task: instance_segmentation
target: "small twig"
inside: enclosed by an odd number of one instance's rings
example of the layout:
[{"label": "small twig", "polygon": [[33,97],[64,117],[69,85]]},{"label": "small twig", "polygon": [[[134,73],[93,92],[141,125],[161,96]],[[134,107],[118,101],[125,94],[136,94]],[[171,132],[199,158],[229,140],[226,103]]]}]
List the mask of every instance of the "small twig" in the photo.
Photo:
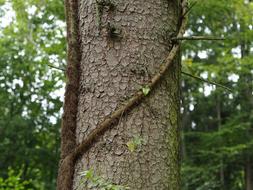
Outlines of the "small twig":
[{"label": "small twig", "polygon": [[66,69],[57,67],[53,65],[49,64],[46,64],[50,67],[64,72],[66,71]]},{"label": "small twig", "polygon": [[182,16],[183,17],[185,17],[191,10],[198,2],[198,0],[197,0],[195,1],[194,1],[186,11]]},{"label": "small twig", "polygon": [[193,75],[189,73],[187,73],[183,71],[180,72],[185,75],[201,81],[207,83],[214,85],[218,87],[220,87],[229,91],[232,92],[232,89],[229,88],[221,84],[211,81],[207,80],[197,76]]},{"label": "small twig", "polygon": [[225,38],[221,37],[205,36],[186,36],[184,37],[173,37],[172,40],[175,41],[190,40],[225,40]]}]

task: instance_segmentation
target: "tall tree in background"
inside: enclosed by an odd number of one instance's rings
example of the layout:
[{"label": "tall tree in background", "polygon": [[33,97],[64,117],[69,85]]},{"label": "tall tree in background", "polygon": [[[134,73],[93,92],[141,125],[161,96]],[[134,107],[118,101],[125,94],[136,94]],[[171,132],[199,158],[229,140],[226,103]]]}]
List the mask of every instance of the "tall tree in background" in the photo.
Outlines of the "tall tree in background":
[{"label": "tall tree in background", "polygon": [[182,168],[183,180],[183,189],[192,190],[198,189],[245,190],[252,190],[252,169],[253,145],[252,136],[253,100],[252,92],[253,84],[252,80],[253,74],[252,44],[253,34],[252,30],[253,12],[253,5],[251,1],[237,0],[226,1],[209,0],[207,1],[199,2],[190,15],[189,33],[196,35],[204,35],[225,36],[228,40],[214,43],[206,42],[185,43],[185,47],[184,55],[185,59],[184,64],[186,69],[193,74],[225,85],[232,89],[231,92],[208,84],[193,80],[188,77],[184,78],[183,89],[183,96],[184,107],[183,111],[184,143],[184,163]]},{"label": "tall tree in background", "polygon": [[13,183],[3,184],[1,179],[5,179],[9,176],[10,180],[14,178],[9,174],[18,175],[18,181],[30,181],[25,185],[25,189],[54,190],[55,186],[57,171],[57,164],[59,157],[59,145],[60,109],[63,106],[59,96],[59,90],[63,85],[63,72],[50,68],[47,64],[52,64],[56,66],[63,65],[65,60],[65,30],[63,6],[63,2],[60,0],[53,1],[49,0],[42,1],[34,0],[25,1],[19,0],[0,0],[0,97],[0,189],[14,189],[18,188]]},{"label": "tall tree in background", "polygon": [[[168,189],[175,190],[180,188],[179,181],[179,130],[178,123],[179,111],[180,65],[177,57],[172,65],[148,96],[151,87],[147,85],[155,82],[155,78],[163,69],[164,62],[172,46],[178,49],[178,45],[173,46],[170,37],[176,36],[182,19],[182,6],[180,1],[149,0],[115,1],[104,0],[92,1],[82,1],[66,0],[66,4],[68,36],[68,63],[67,70],[68,82],[66,88],[64,111],[62,126],[61,162],[58,179],[58,190],[87,189],[95,182],[90,178],[83,179],[80,173],[94,171],[94,176],[98,176],[107,181],[133,189],[140,190]],[[144,96],[144,101],[134,107],[130,106],[126,107],[136,96],[139,102]],[[100,126],[112,124],[111,128],[101,133]],[[112,122],[112,118],[119,113],[118,108],[121,109],[120,116]],[[97,137],[94,143],[93,136]]]}]

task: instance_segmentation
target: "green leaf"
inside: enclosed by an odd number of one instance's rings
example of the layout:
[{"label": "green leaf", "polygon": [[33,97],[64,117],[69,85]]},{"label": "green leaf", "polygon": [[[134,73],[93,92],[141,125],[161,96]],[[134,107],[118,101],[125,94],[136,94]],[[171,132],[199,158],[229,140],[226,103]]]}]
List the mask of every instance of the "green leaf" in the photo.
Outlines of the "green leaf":
[{"label": "green leaf", "polygon": [[144,140],[141,138],[137,136],[136,135],[133,139],[128,142],[127,143],[128,149],[131,151],[129,152],[133,152],[140,146],[144,143]]},{"label": "green leaf", "polygon": [[93,175],[93,170],[88,170],[83,172],[82,173],[81,171],[80,176],[83,176],[88,179],[92,179],[94,174]]},{"label": "green leaf", "polygon": [[136,150],[136,146],[137,146],[133,141],[129,141],[128,143],[127,141],[127,145],[130,152],[134,152]]},{"label": "green leaf", "polygon": [[147,96],[149,94],[150,90],[151,89],[147,86],[146,86],[142,88],[142,91],[145,96]]}]

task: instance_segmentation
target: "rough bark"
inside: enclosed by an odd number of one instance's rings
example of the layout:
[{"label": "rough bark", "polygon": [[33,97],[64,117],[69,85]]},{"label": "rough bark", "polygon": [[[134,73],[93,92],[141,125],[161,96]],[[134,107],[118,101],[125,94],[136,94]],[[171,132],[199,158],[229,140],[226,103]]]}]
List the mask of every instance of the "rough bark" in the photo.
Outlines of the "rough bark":
[{"label": "rough bark", "polygon": [[[181,14],[179,1],[157,0],[135,0],[127,1],[119,0],[114,2],[113,8],[103,3],[102,11],[99,2],[85,0],[79,2],[77,13],[79,14],[79,25],[81,49],[80,78],[76,123],[76,144],[79,145],[97,126],[106,117],[123,104],[123,102],[151,81],[154,74],[158,73],[163,62],[172,46],[169,36],[177,33]],[[87,184],[83,184],[79,173],[92,168],[97,175],[116,184],[124,185],[136,190],[179,189],[179,138],[178,134],[179,102],[179,80],[180,72],[179,59],[176,57],[173,64],[161,81],[145,100],[129,112],[123,114],[111,129],[105,132],[76,163],[75,170],[73,189],[88,189]],[[136,137],[142,140],[142,145],[132,152],[127,148],[127,143],[132,141]],[[68,167],[74,167],[71,156],[62,161],[72,163]],[[58,185],[62,180],[58,178]]]},{"label": "rough bark", "polygon": [[68,63],[66,71],[67,80],[65,92],[64,111],[62,119],[61,130],[61,160],[59,166],[58,176],[57,181],[57,190],[70,190],[72,185],[71,179],[73,175],[72,169],[75,163],[72,157],[66,157],[71,154],[73,150],[76,146],[76,138],[75,134],[76,128],[76,119],[78,107],[79,84],[80,74],[80,68],[81,54],[80,50],[79,27],[79,20],[77,11],[78,9],[78,0],[65,0],[65,7],[67,27],[67,40],[68,48],[67,59]]}]

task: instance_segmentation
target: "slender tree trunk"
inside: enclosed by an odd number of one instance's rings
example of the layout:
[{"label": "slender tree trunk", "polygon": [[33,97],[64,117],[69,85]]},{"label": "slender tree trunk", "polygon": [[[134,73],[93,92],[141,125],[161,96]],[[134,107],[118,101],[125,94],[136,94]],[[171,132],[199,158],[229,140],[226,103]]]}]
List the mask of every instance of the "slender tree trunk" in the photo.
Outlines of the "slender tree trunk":
[{"label": "slender tree trunk", "polygon": [[253,190],[253,166],[252,161],[249,157],[248,155],[246,162],[245,173],[246,174],[245,177],[246,186],[246,190]]},{"label": "slender tree trunk", "polygon": [[[186,96],[184,96],[184,92],[186,95],[187,91],[187,85],[189,84],[185,84],[184,87],[182,87],[181,105],[181,106],[183,110],[181,113],[181,130],[187,133],[187,132],[191,126],[191,120],[189,110],[189,105]],[[185,139],[185,135],[183,132],[181,135],[181,158],[184,160],[188,159],[187,158],[186,144]]]},{"label": "slender tree trunk", "polygon": [[[161,66],[172,46],[169,35],[176,35],[181,19],[180,0],[119,0],[115,1],[103,0],[83,0],[78,2],[77,10],[66,10],[78,13],[78,31],[80,38],[81,59],[79,72],[80,76],[78,95],[77,111],[75,124],[75,134],[76,142],[70,141],[71,146],[67,148],[66,142],[62,142],[62,159],[66,158],[75,143],[77,147],[97,126],[101,122],[133,95],[139,89],[145,89],[145,85],[150,82],[154,74],[158,73]],[[160,82],[143,101],[134,107],[130,112],[122,113],[121,117],[102,135],[98,139],[75,163],[68,168],[75,167],[73,180],[73,189],[91,189],[87,186],[92,182],[79,175],[80,173],[92,169],[96,176],[114,184],[123,185],[135,190],[175,190],[180,189],[179,170],[179,131],[180,67],[179,55]],[[58,189],[69,189],[59,185],[64,178],[60,168],[60,176],[58,180]],[[72,23],[67,23],[69,28]],[[72,72],[67,75],[76,74]],[[67,16],[72,14],[67,12]],[[64,108],[68,110],[68,105]],[[67,140],[62,137],[62,141]]]},{"label": "slender tree trunk", "polygon": [[[222,120],[221,115],[221,98],[219,94],[217,96],[216,105],[217,119],[218,131],[222,130],[221,129],[221,118]],[[225,190],[227,189],[225,179],[224,163],[223,158],[221,158],[221,159],[220,162],[220,173],[219,171],[220,176],[221,190]]]},{"label": "slender tree trunk", "polygon": [[[242,109],[246,112],[251,113],[251,111],[253,107],[253,97],[252,93],[253,89],[252,82],[253,78],[252,77],[252,73],[242,73],[244,74],[240,76],[240,79],[245,85],[241,92],[243,101],[242,105]],[[245,164],[244,163],[245,171],[245,182],[246,190],[253,190],[253,173],[252,154],[250,153],[246,153]],[[241,39],[241,59],[243,59],[248,56],[250,55],[250,42],[246,39]],[[244,22],[242,21],[240,22],[241,28],[240,27],[241,32],[245,32],[247,29]],[[252,125],[251,128],[248,130],[246,135],[250,138],[252,135]]]}]

